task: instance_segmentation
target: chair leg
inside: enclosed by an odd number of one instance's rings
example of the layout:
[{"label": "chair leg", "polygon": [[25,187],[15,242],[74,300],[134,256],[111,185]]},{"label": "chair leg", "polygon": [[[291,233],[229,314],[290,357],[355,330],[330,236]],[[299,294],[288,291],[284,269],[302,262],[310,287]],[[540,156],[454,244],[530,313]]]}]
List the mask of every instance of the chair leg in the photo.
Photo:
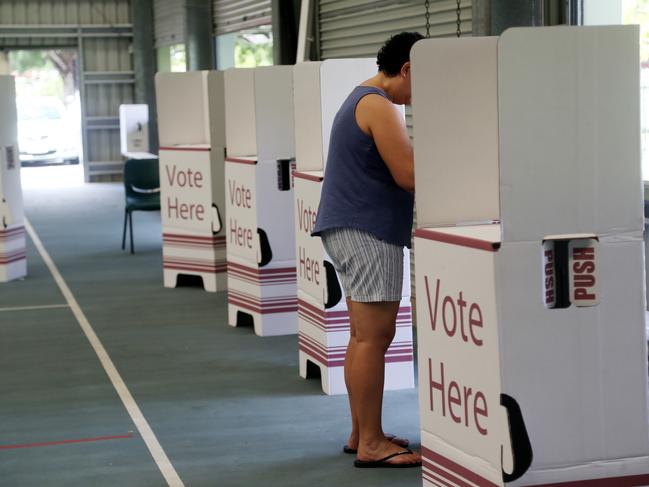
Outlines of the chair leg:
[{"label": "chair leg", "polygon": [[122,243],[122,250],[125,250],[125,245],[127,226],[128,212],[129,211],[125,209],[124,218],[123,232]]},{"label": "chair leg", "polygon": [[134,254],[133,234],[133,232],[132,211],[129,214],[129,220],[130,246],[131,254]]}]

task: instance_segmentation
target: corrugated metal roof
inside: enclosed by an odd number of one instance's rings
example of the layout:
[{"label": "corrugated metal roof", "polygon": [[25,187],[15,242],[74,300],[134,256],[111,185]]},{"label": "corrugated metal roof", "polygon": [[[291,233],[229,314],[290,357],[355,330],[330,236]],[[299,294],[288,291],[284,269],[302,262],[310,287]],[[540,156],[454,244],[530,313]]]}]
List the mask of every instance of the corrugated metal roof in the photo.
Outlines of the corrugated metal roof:
[{"label": "corrugated metal roof", "polygon": [[130,23],[130,0],[1,0],[0,5],[0,24],[23,25],[100,24],[119,24]]},{"label": "corrugated metal roof", "polygon": [[154,0],[154,41],[157,48],[169,46],[185,42],[185,11],[184,0]]},{"label": "corrugated metal roof", "polygon": [[256,27],[262,25],[268,25],[272,23],[272,9],[270,0],[214,0],[213,6],[214,26],[214,31],[215,35],[221,35],[226,33],[235,32]]},{"label": "corrugated metal roof", "polygon": [[[389,36],[402,31],[417,31],[425,35],[425,12],[424,3],[420,1],[396,1],[342,0],[320,0],[319,25],[320,59],[355,57],[374,57],[378,50]],[[443,37],[456,35],[456,2],[452,0],[430,1],[430,37]],[[461,9],[462,31],[465,35],[471,35],[471,22],[472,6],[470,0],[463,0]]]}]

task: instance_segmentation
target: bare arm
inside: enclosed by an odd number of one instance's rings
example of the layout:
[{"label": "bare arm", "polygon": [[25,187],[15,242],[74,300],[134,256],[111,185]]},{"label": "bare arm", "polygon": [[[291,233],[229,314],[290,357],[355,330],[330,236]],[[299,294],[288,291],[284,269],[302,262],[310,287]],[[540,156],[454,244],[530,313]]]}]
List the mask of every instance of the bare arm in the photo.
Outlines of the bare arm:
[{"label": "bare arm", "polygon": [[356,119],[361,130],[372,137],[383,160],[386,164],[397,185],[407,191],[414,191],[414,157],[413,150],[402,114],[395,105],[380,95],[370,94],[361,99],[356,108]]}]

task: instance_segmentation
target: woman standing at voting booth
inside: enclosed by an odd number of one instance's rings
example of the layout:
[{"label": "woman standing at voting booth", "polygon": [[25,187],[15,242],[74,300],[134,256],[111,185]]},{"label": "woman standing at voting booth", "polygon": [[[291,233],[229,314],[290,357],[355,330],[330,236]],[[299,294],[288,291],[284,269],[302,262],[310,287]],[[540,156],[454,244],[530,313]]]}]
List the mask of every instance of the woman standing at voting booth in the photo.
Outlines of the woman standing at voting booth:
[{"label": "woman standing at voting booth", "polygon": [[415,467],[421,465],[420,455],[407,449],[408,441],[384,435],[381,422],[386,352],[395,335],[396,319],[402,294],[403,260],[403,246],[410,247],[413,212],[414,168],[413,151],[401,111],[395,105],[409,104],[411,97],[409,52],[413,44],[424,36],[404,32],[389,39],[377,55],[378,73],[355,88],[343,103],[333,122],[321,202],[313,235],[320,236],[342,282],[350,315],[351,334],[345,358],[345,381],[349,395],[353,430],[344,451],[357,454],[355,467]]}]

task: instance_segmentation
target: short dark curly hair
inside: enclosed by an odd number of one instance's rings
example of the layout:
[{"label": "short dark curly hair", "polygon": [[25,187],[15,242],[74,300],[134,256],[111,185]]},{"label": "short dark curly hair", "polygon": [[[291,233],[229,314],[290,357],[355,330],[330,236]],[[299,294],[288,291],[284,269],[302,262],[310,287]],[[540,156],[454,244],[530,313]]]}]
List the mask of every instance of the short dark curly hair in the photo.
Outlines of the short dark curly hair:
[{"label": "short dark curly hair", "polygon": [[398,75],[403,65],[410,60],[410,51],[414,43],[425,37],[417,32],[402,32],[389,38],[379,51],[377,55],[377,63],[379,70],[389,77]]}]

